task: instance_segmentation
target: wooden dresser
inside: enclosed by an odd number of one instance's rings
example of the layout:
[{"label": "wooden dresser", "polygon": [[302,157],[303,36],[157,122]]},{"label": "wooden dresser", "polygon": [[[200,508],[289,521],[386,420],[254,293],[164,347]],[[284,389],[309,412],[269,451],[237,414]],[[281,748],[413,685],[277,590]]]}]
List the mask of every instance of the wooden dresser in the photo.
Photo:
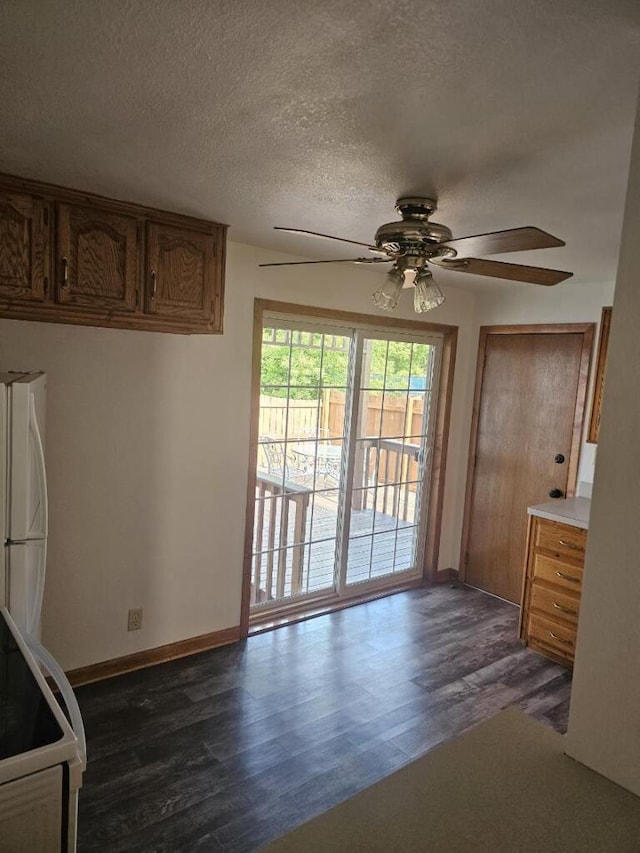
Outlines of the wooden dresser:
[{"label": "wooden dresser", "polygon": [[527,553],[520,622],[520,637],[530,647],[556,661],[569,666],[573,666],[580,603],[587,530],[573,524],[552,520],[532,514],[529,518]]}]

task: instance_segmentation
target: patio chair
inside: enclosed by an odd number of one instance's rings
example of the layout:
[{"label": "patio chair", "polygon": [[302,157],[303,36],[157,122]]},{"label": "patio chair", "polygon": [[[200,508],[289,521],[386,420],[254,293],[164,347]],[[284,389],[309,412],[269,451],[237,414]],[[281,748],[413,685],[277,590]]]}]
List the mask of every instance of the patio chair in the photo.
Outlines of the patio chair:
[{"label": "patio chair", "polygon": [[[258,439],[259,454],[262,449],[263,466],[270,475],[276,476],[285,474],[285,478],[288,478],[288,466],[286,461],[285,444],[283,440],[273,438],[266,435],[260,435]],[[259,457],[259,467],[260,465],[260,455]]]}]

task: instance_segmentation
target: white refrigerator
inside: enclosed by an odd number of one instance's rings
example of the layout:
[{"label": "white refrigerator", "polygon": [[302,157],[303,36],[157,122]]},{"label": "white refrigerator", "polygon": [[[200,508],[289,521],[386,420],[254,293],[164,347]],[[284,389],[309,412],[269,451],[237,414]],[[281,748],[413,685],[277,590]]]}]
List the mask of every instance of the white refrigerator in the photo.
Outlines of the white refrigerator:
[{"label": "white refrigerator", "polygon": [[44,434],[46,377],[41,373],[0,373],[0,539],[4,544],[4,558],[0,576],[0,604],[7,606],[15,622],[23,634],[39,639],[41,613],[45,578],[48,525],[47,489],[43,445]]},{"label": "white refrigerator", "polygon": [[[75,851],[78,791],[86,765],[86,741],[79,706],[62,668],[40,643],[40,626],[46,573],[48,523],[47,483],[44,450],[46,375],[38,372],[26,373],[0,373],[0,543],[4,546],[0,561],[0,613],[9,614],[7,625],[19,637],[18,645],[24,653],[28,664],[37,675],[45,699],[55,710],[56,701],[39,672],[49,675],[57,685],[67,710],[70,726],[57,714],[65,735],[59,742],[0,760],[0,783],[37,779],[36,772],[64,761],[68,766],[68,822],[66,851]],[[2,784],[0,792],[9,790]],[[32,796],[28,789],[25,796]]]}]

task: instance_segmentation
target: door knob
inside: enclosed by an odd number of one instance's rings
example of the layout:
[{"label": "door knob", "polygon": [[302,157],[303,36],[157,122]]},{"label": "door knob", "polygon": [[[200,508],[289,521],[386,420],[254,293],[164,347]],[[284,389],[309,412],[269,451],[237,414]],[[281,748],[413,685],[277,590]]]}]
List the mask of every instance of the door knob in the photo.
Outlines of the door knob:
[{"label": "door knob", "polygon": [[561,498],[563,497],[563,493],[561,489],[557,488],[554,488],[549,491],[549,497],[554,498]]},{"label": "door knob", "polygon": [[565,462],[565,456],[560,453],[556,455],[554,460],[557,464],[561,464]]}]

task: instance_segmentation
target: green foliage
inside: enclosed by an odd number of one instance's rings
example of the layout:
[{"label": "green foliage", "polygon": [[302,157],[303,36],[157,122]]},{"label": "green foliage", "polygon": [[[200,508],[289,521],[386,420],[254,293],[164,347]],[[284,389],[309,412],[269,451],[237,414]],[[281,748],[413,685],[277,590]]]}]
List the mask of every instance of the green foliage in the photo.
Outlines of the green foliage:
[{"label": "green foliage", "polygon": [[406,389],[409,382],[409,371],[412,377],[421,380],[425,378],[428,365],[430,346],[421,344],[410,344],[403,341],[371,341],[370,352],[370,387],[377,388],[401,388]]},{"label": "green foliage", "polygon": [[[320,335],[313,335],[314,346],[295,345],[291,348],[288,343],[272,343],[265,339],[262,352],[261,386],[276,386],[264,390],[269,396],[297,399],[318,399],[323,388],[332,387],[346,389],[347,384],[349,353],[344,350],[318,347]],[[409,375],[420,384],[424,380],[427,372],[430,349],[429,345],[377,340],[368,342],[369,381],[368,387],[406,390],[409,383]]]}]

